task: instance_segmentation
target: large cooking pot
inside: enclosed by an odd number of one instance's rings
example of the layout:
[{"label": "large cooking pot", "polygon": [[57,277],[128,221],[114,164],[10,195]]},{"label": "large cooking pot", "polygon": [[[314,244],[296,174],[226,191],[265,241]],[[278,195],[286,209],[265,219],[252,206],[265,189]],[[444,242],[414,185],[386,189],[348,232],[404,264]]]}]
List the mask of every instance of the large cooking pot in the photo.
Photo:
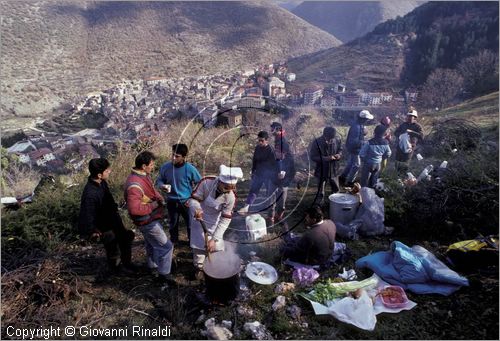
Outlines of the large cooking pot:
[{"label": "large cooking pot", "polygon": [[240,277],[241,261],[240,257],[236,254],[225,251],[218,251],[220,252],[211,253],[210,258],[206,257],[203,267],[206,289],[206,295],[212,302],[225,304],[234,299],[235,299],[239,292],[240,286]]}]

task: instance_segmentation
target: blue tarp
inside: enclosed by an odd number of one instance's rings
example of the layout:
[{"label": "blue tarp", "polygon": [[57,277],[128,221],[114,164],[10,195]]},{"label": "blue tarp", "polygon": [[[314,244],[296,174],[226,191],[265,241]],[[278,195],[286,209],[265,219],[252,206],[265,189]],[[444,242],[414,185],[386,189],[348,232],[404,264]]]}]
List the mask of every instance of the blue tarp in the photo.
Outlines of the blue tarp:
[{"label": "blue tarp", "polygon": [[392,242],[390,251],[381,251],[361,258],[356,261],[356,267],[360,268],[366,267],[372,270],[380,277],[387,282],[394,285],[398,285],[405,289],[418,294],[424,294],[435,293],[447,296],[457,290],[462,286],[468,286],[468,280],[450,269],[430,252],[421,246],[416,245],[411,248],[398,241]]}]

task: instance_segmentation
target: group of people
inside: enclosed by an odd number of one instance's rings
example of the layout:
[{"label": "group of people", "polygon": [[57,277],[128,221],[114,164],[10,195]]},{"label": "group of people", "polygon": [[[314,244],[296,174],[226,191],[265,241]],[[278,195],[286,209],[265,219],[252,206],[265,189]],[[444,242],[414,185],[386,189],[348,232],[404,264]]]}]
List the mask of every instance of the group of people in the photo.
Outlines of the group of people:
[{"label": "group of people", "polygon": [[[171,160],[160,167],[158,178],[153,182],[151,175],[155,168],[156,155],[148,151],[141,152],[135,159],[135,163],[125,183],[124,196],[129,216],[144,238],[148,267],[157,271],[159,281],[166,284],[174,282],[171,272],[174,245],[179,242],[179,225],[181,216],[186,223],[189,242],[193,252],[193,262],[197,270],[201,270],[207,253],[224,249],[223,236],[230,223],[236,203],[235,186],[243,176],[242,168],[220,165],[219,176],[202,178],[195,166],[186,161],[188,147],[184,144],[173,144]],[[111,172],[110,162],[102,157],[89,161],[90,176],[82,194],[79,222],[80,234],[102,242],[106,251],[108,265],[113,272],[123,272],[136,273],[138,269],[131,261],[131,248],[135,233],[125,228],[118,212],[118,207],[109,189],[107,182]],[[249,194],[244,205],[237,213],[248,214],[263,185],[270,200],[268,207],[270,224],[283,221],[288,188],[296,174],[293,154],[281,123],[273,122],[270,128],[275,142],[270,144],[270,134],[264,130],[258,133],[252,163],[252,176]],[[380,172],[391,155],[390,145],[392,138],[389,128],[390,120],[387,116],[375,127],[373,138],[365,142],[367,132],[366,123],[374,117],[366,110],[362,110],[349,130],[345,144],[347,164],[340,176],[340,181],[352,185],[361,166],[361,185],[373,187],[376,183]],[[323,202],[327,182],[334,194],[340,190],[339,177],[340,161],[344,158],[342,142],[335,128],[328,126],[323,129],[323,135],[312,141],[309,152],[311,161],[315,163],[315,175],[318,181],[318,203]],[[285,255],[305,263],[325,262],[326,256],[334,250],[335,226],[330,220],[324,220],[320,206],[312,206],[306,213],[306,224],[310,229],[303,238],[292,247],[287,248]],[[396,168],[399,174],[405,174],[417,143],[422,137],[422,127],[416,122],[417,112],[412,108],[407,115],[407,120],[395,130],[396,144]],[[169,239],[162,224],[166,212],[169,218]]]},{"label": "group of people", "polygon": [[[390,146],[394,139],[390,130],[391,119],[385,116],[374,129],[372,139],[365,140],[368,131],[366,125],[368,121],[375,117],[367,110],[361,110],[349,129],[345,144],[345,157],[343,150],[341,139],[337,136],[336,129],[332,127],[325,127],[322,136],[314,140],[310,148],[310,158],[316,165],[314,174],[318,179],[318,202],[323,203],[325,195],[325,184],[330,183],[332,193],[338,192],[340,188],[340,183],[350,186],[354,184],[360,171],[359,181],[361,186],[374,188],[378,180],[381,171],[385,168],[392,153]],[[416,121],[418,116],[417,111],[411,107],[406,115],[406,119],[394,132],[396,152],[395,167],[399,177],[405,177],[409,169],[409,164],[418,143],[423,140],[422,128]],[[342,172],[339,171],[340,161],[346,158],[346,165]]]}]

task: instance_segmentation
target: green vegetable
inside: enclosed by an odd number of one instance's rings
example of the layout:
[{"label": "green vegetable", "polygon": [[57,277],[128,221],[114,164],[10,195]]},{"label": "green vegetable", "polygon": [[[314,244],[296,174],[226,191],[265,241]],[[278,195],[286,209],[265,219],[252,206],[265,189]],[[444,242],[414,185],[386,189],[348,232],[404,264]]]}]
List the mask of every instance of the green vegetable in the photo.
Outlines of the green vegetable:
[{"label": "green vegetable", "polygon": [[362,288],[366,288],[373,287],[377,285],[377,278],[370,278],[362,281],[340,282],[333,282],[330,278],[324,283],[318,283],[314,286],[312,291],[308,294],[302,294],[302,296],[313,301],[318,302],[324,304],[328,301],[338,298],[343,298],[349,293],[357,290]]}]

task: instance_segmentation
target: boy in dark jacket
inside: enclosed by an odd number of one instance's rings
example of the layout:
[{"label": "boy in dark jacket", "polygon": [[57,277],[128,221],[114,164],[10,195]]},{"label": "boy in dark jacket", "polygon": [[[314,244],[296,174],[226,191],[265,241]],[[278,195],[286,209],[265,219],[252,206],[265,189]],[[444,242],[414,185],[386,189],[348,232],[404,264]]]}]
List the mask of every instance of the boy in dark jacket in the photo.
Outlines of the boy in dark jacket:
[{"label": "boy in dark jacket", "polygon": [[245,206],[238,210],[238,213],[243,215],[248,213],[250,205],[252,205],[256,198],[262,186],[266,187],[266,194],[268,197],[271,193],[270,180],[274,173],[275,169],[275,161],[274,150],[269,144],[269,134],[265,131],[260,131],[258,134],[258,143],[254,151],[252,162],[252,175],[250,191],[246,201]]},{"label": "boy in dark jacket", "polygon": [[79,218],[79,231],[81,236],[95,240],[99,240],[103,242],[106,252],[109,267],[112,272],[135,272],[136,268],[131,261],[131,246],[135,235],[132,231],[125,228],[118,212],[117,206],[107,184],[107,180],[111,171],[109,161],[103,158],[96,158],[89,161],[89,168],[90,176],[82,194]]},{"label": "boy in dark jacket", "polygon": [[318,180],[318,189],[316,198],[316,202],[323,204],[325,193],[325,187],[327,182],[329,183],[333,194],[339,191],[338,173],[339,163],[342,156],[342,150],[341,139],[337,136],[335,127],[325,127],[322,136],[314,140],[310,148],[310,157],[311,161],[315,162],[315,176]]}]

